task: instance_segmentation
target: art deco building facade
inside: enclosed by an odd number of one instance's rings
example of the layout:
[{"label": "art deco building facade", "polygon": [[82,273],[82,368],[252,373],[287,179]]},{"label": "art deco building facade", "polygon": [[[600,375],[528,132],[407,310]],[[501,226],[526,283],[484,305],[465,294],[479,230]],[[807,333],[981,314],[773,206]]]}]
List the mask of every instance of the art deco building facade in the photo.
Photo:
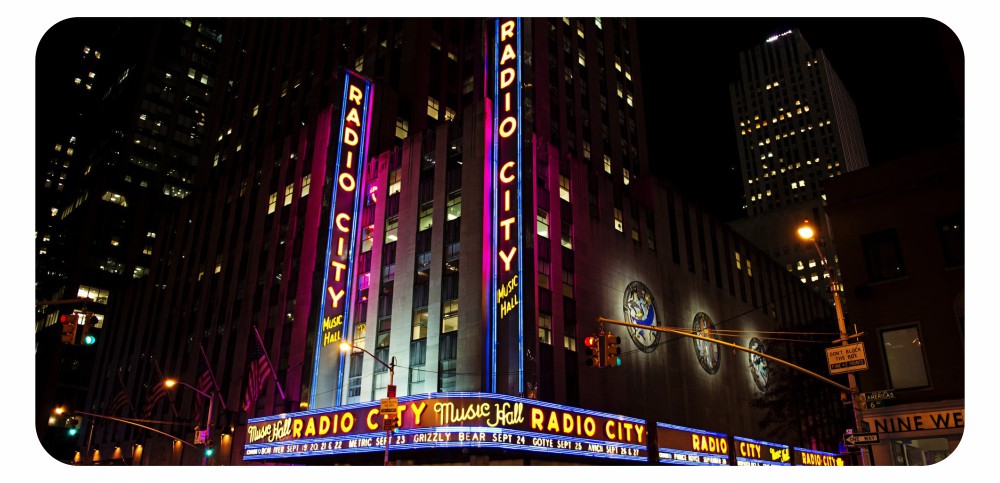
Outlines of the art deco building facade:
[{"label": "art deco building facade", "polygon": [[821,289],[826,286],[822,264],[813,253],[812,247],[797,239],[793,230],[804,220],[810,220],[830,243],[827,255],[836,264],[837,255],[822,210],[825,197],[820,183],[824,180],[868,166],[868,160],[854,102],[822,49],[812,49],[798,30],[792,30],[769,38],[763,43],[740,54],[740,78],[730,85],[733,113],[740,160],[747,217],[732,224],[733,228],[750,240],[806,283]]},{"label": "art deco building facade", "polygon": [[[835,391],[820,383],[805,396],[788,392],[804,383],[796,375],[717,344],[606,323],[604,329],[622,337],[622,368],[587,368],[581,341],[595,332],[598,318],[625,319],[643,326],[676,327],[814,366],[814,347],[769,340],[775,331],[829,325],[832,310],[763,253],[650,175],[634,21],[566,18],[509,20],[357,19],[232,20],[226,30],[222,70],[213,95],[219,117],[211,117],[197,192],[161,224],[150,278],[127,293],[131,301],[113,316],[128,323],[113,326],[93,384],[91,405],[101,407],[118,390],[113,376],[120,368],[136,402],[165,374],[194,382],[203,348],[227,405],[213,426],[225,465],[269,458],[286,433],[277,427],[297,421],[325,434],[361,424],[352,413],[386,396],[391,377],[402,406],[410,404],[395,460],[416,463],[528,462],[534,458],[573,462],[589,450],[529,450],[514,443],[442,445],[457,450],[429,453],[414,447],[430,440],[413,418],[417,407],[430,399],[476,397],[544,408],[578,408],[585,428],[588,416],[626,423],[639,439],[602,454],[602,461],[643,461],[653,433],[694,428],[713,448],[696,454],[706,463],[727,464],[735,454],[719,449],[727,435],[783,442],[787,459],[789,446],[836,452],[845,413]],[[200,454],[119,424],[95,431],[96,446],[141,442],[141,463],[201,462]],[[307,463],[371,463],[379,454],[363,442],[333,438],[287,454]],[[275,374],[244,410],[258,332]],[[154,407],[151,419],[189,420],[197,395],[181,389],[172,403]],[[367,352],[342,353],[337,346],[344,340]],[[689,449],[672,461],[699,461]],[[656,430],[638,430],[657,420]],[[563,438],[557,444],[583,444]]]}]

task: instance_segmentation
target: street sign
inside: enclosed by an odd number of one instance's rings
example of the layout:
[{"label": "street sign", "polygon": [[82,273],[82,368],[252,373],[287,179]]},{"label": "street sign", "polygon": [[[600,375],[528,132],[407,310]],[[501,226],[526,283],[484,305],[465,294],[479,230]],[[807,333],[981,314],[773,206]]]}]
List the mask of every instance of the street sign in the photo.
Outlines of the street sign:
[{"label": "street sign", "polygon": [[828,362],[829,373],[833,375],[864,370],[869,369],[865,355],[863,343],[859,342],[829,348],[825,349]]},{"label": "street sign", "polygon": [[880,442],[879,433],[856,433],[852,434],[844,434],[844,442],[849,446],[853,446],[877,444]]},{"label": "street sign", "polygon": [[882,390],[880,391],[865,392],[859,395],[860,401],[882,401],[890,399],[894,399],[895,395],[893,390]]},{"label": "street sign", "polygon": [[862,401],[860,405],[861,409],[873,409],[881,407],[884,405],[884,401],[880,400],[876,400],[874,401]]},{"label": "street sign", "polygon": [[397,398],[391,397],[393,398],[382,398],[380,401],[380,414],[385,415],[391,415],[393,419],[397,413],[398,402]]}]

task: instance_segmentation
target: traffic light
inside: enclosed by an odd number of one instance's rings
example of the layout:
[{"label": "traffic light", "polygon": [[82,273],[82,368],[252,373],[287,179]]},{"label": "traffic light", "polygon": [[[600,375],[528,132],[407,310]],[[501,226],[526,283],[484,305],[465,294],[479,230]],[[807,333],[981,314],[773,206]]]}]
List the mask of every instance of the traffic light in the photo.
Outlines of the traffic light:
[{"label": "traffic light", "polygon": [[204,450],[204,455],[206,458],[210,458],[214,456],[215,448],[214,444],[215,444],[213,440],[208,440],[206,443]]},{"label": "traffic light", "polygon": [[61,342],[65,344],[75,344],[78,317],[74,314],[65,314],[60,316],[61,330]]},{"label": "traffic light", "polygon": [[96,342],[96,335],[92,332],[96,327],[98,323],[98,318],[91,314],[87,319],[87,323],[83,327],[81,341],[83,345],[94,345]]},{"label": "traffic light", "polygon": [[79,418],[75,417],[69,417],[66,422],[66,426],[68,429],[68,435],[72,437],[77,435],[80,427],[80,422]]},{"label": "traffic light", "polygon": [[585,353],[586,358],[585,362],[585,366],[603,367],[603,361],[601,353],[601,343],[604,339],[598,334],[585,337],[584,344],[586,346]]},{"label": "traffic light", "polygon": [[605,348],[604,357],[604,367],[619,367],[621,364],[621,357],[620,359],[621,350],[619,346],[621,339],[617,336],[609,332],[609,333],[604,334],[604,350]]}]

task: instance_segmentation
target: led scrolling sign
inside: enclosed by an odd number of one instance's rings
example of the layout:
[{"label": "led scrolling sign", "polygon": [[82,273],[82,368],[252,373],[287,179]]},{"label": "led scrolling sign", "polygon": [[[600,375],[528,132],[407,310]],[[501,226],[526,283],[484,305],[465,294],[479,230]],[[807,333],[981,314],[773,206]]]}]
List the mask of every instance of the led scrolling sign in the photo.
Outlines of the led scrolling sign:
[{"label": "led scrolling sign", "polygon": [[[373,87],[370,81],[351,71],[346,71],[339,132],[336,141],[336,163],[327,247],[323,302],[320,319],[311,406],[320,407],[340,401],[343,358],[338,344],[347,332],[352,297],[353,255],[360,193],[361,175],[366,157],[373,95]],[[317,404],[316,398],[319,393],[331,399]]]}]

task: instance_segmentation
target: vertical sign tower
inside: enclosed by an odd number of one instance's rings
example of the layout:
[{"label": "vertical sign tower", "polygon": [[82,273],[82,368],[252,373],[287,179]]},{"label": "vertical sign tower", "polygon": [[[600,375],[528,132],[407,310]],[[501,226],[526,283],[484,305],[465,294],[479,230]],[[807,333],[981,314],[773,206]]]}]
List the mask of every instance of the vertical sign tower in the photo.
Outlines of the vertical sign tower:
[{"label": "vertical sign tower", "polygon": [[313,380],[310,407],[317,408],[340,405],[343,379],[343,355],[339,348],[340,341],[348,336],[354,288],[351,283],[354,269],[353,258],[357,227],[357,218],[362,180],[363,166],[366,159],[373,93],[372,81],[348,70],[345,75],[344,90],[338,134],[329,147],[331,155],[336,149],[336,167],[334,172],[323,290],[323,302],[320,309]]},{"label": "vertical sign tower", "polygon": [[498,18],[493,21],[488,47],[491,51],[489,98],[487,104],[488,148],[487,171],[490,175],[490,188],[487,192],[489,210],[487,235],[490,254],[490,271],[488,297],[488,326],[486,332],[486,387],[489,391],[513,394],[524,394],[524,349],[523,282],[522,151],[523,142],[522,129],[521,79],[522,23],[520,18]]}]

